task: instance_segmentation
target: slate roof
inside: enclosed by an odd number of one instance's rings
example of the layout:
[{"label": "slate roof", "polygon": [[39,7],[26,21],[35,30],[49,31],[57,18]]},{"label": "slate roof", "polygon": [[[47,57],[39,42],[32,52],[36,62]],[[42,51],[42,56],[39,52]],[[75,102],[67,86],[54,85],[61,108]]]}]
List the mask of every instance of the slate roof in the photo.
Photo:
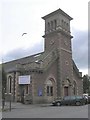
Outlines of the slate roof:
[{"label": "slate roof", "polygon": [[70,20],[74,19],[73,18],[69,16],[69,15],[59,8],[59,9],[41,18],[45,20],[46,19],[51,16],[56,15],[54,14],[59,13],[63,15],[69,19]]},{"label": "slate roof", "polygon": [[[6,72],[9,72],[21,70],[19,68],[20,65],[21,69],[25,69],[26,67],[27,71],[28,69],[32,69],[32,67],[35,69],[39,69],[39,71],[41,67],[42,71],[46,66],[46,64],[48,68],[50,63],[51,64],[54,63],[50,61],[55,61],[56,60],[58,56],[56,55],[57,53],[57,51],[53,49],[52,51],[46,52],[47,51],[43,52],[29,56],[18,59],[8,62],[4,63],[4,68]],[[79,77],[81,77],[82,76],[74,61],[75,60],[71,60],[73,61],[73,69],[78,76]],[[41,65],[44,65],[40,67],[41,61],[43,64]],[[53,53],[53,51],[55,55],[54,57],[52,53]],[[25,65],[25,68],[24,67]]]}]

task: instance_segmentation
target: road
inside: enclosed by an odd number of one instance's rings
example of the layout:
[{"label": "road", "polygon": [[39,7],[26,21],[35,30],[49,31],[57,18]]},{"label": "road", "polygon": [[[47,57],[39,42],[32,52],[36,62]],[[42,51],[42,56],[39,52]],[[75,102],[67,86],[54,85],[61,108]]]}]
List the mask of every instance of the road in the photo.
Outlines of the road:
[{"label": "road", "polygon": [[61,107],[46,105],[48,106],[42,105],[21,105],[21,108],[19,105],[17,108],[13,108],[10,113],[10,111],[7,111],[3,112],[2,116],[4,117],[2,118],[88,118],[88,105],[80,106],[59,106]]}]

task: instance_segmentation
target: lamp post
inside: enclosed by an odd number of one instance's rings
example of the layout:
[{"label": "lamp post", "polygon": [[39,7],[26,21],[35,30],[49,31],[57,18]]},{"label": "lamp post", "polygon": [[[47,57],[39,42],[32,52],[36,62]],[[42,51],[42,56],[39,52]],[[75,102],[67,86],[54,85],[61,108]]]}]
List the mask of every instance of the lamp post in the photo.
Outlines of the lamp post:
[{"label": "lamp post", "polygon": [[2,102],[2,109],[4,109],[5,103],[5,87],[3,90]]}]

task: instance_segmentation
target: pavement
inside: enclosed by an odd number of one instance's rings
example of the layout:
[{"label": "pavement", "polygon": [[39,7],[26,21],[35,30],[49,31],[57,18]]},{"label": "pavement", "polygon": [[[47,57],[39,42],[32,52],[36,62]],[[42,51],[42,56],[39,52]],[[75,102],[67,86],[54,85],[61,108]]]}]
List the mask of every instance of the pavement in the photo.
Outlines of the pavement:
[{"label": "pavement", "polygon": [[[30,108],[39,107],[47,107],[53,105],[51,104],[24,104],[17,102],[12,102],[11,105],[11,109],[25,109],[26,107],[26,109]],[[10,110],[10,102],[5,102],[4,111]]]},{"label": "pavement", "polygon": [[[11,112],[14,110],[18,110],[16,111],[21,110],[19,111],[23,110],[27,109],[26,110],[38,108],[39,106],[39,108],[42,107],[47,107],[52,105],[50,104],[24,104],[17,102],[11,102]],[[3,110],[2,111],[2,107],[1,105],[0,112],[0,120],[1,120],[3,113],[7,113],[7,115],[10,110],[10,102],[5,102],[5,105]]]}]

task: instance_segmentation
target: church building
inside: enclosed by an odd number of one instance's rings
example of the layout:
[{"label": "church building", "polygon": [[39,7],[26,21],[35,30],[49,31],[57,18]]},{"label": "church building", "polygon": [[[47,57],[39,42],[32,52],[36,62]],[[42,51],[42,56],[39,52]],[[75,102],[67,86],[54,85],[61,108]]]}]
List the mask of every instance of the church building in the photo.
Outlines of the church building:
[{"label": "church building", "polygon": [[14,101],[18,101],[17,102],[21,101],[22,96],[22,92],[24,97],[24,98],[28,98],[32,103],[48,103],[53,101],[54,99],[66,96],[75,95],[82,95],[83,93],[82,73],[80,72],[72,58],[72,52],[71,39],[73,38],[70,31],[70,21],[73,19],[69,15],[60,9],[59,9],[41,18],[46,21],[45,22],[45,34],[43,35],[44,41],[44,52],[43,52],[29,56],[4,63],[4,68],[7,75],[6,88],[6,94],[11,93],[13,102]]}]

